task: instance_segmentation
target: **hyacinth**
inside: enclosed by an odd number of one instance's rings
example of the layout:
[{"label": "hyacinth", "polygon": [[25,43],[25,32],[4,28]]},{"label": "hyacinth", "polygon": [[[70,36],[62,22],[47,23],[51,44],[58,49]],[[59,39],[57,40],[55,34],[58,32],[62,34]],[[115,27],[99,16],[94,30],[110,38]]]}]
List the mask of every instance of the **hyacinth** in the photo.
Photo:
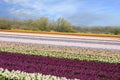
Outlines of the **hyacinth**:
[{"label": "hyacinth", "polygon": [[96,49],[82,48],[72,48],[66,47],[48,46],[44,46],[29,44],[20,44],[12,43],[0,42],[0,80],[7,79],[30,80],[28,79],[33,80],[119,80],[120,78],[120,56],[119,51],[100,50]]},{"label": "hyacinth", "polygon": [[0,51],[5,52],[12,52],[22,54],[35,55],[42,56],[55,57],[60,58],[75,59],[80,60],[95,61],[107,62],[112,63],[120,63],[120,51],[115,51],[105,50],[91,49],[87,48],[89,49],[83,48],[75,48],[65,47],[49,46],[43,46],[31,44],[20,44],[5,42],[0,42]]},{"label": "hyacinth", "polygon": [[[10,71],[6,69],[0,68],[0,75],[2,75],[3,77],[7,77],[5,78],[4,79],[8,78],[9,79],[25,80],[68,80],[64,77],[58,77],[50,75],[45,75],[37,73],[28,73],[21,71],[17,71],[19,70],[15,71],[15,70]],[[1,76],[0,77],[0,79],[3,79]]]},{"label": "hyacinth", "polygon": [[[36,56],[20,54],[16,54],[4,52],[0,52],[0,67],[7,70],[4,71],[7,73],[3,73],[4,76],[9,77],[10,71],[15,70],[15,71],[17,70],[29,73],[37,73],[47,75],[49,76],[45,77],[46,76],[42,77],[45,79],[52,78],[57,80],[57,77],[64,77],[67,79],[74,79],[87,80],[87,79],[92,80],[97,80],[106,79],[104,80],[114,79],[112,80],[120,79],[120,64],[108,63],[99,62],[91,61],[92,62],[87,61],[73,60],[68,59],[52,58],[40,56]],[[27,77],[28,79],[32,77],[34,80],[34,74],[31,75]],[[15,73],[16,77],[14,78],[19,78]],[[54,75],[52,77],[48,75]],[[12,78],[14,77],[13,75]],[[8,69],[9,71],[7,71]],[[55,75],[56,77],[54,77]]]}]

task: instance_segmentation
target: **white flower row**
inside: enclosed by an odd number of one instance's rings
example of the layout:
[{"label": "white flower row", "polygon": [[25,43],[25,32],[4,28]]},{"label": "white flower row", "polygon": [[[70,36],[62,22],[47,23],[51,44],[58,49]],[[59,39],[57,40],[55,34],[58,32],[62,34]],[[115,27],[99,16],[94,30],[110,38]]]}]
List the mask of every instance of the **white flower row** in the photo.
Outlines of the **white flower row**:
[{"label": "white flower row", "polygon": [[15,70],[10,71],[6,69],[0,68],[0,75],[6,78],[11,79],[25,80],[69,80],[64,77],[58,77],[50,75],[45,75],[37,73],[28,73],[20,71],[13,71]]}]

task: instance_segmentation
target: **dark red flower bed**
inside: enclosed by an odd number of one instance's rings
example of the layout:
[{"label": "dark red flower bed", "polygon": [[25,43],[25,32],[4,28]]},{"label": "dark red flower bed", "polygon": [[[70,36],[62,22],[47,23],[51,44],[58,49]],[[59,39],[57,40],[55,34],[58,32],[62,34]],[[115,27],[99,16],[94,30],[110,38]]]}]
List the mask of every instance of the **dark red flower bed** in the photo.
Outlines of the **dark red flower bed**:
[{"label": "dark red flower bed", "polygon": [[120,78],[120,64],[106,63],[98,62],[90,61],[92,62],[84,61],[74,60],[66,59],[52,58],[40,56],[25,55],[21,54],[13,54],[5,52],[0,52],[0,67],[5,69],[12,70],[18,70],[31,73],[41,73],[47,75],[49,75],[48,74],[57,76],[61,77],[65,77],[69,79],[73,79],[76,78],[82,80],[119,80]]}]

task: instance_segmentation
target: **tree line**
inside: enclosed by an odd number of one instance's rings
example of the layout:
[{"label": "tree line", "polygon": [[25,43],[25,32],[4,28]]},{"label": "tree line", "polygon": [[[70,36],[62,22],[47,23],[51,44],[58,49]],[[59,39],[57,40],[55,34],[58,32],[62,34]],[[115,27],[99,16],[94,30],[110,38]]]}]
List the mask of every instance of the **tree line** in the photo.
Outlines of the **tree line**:
[{"label": "tree line", "polygon": [[109,26],[105,27],[99,26],[88,27],[84,26],[75,26],[70,24],[72,23],[70,23],[66,20],[63,18],[58,18],[58,19],[54,21],[55,20],[50,20],[46,17],[41,17],[41,18],[34,20],[22,20],[12,19],[4,18],[0,18],[0,29],[14,30],[15,29],[31,30],[36,31],[49,31],[64,32],[75,32],[90,33],[98,33],[102,34],[100,33],[108,34],[112,34],[119,35],[120,33],[120,27],[115,27]]}]

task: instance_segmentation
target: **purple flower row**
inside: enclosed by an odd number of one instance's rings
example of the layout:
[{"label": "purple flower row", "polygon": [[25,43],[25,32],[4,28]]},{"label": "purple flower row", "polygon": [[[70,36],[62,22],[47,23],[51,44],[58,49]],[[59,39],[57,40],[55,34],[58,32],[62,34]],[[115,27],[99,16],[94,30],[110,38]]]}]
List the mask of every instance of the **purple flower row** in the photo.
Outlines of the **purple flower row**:
[{"label": "purple flower row", "polygon": [[120,79],[120,64],[106,63],[90,61],[92,62],[85,61],[73,60],[66,59],[52,58],[40,56],[25,55],[21,54],[16,54],[4,52],[0,52],[0,67],[5,68],[3,69],[14,70],[18,70],[31,73],[41,73],[47,75],[54,75],[56,76],[70,78],[70,79],[77,78],[83,80],[87,79],[88,80],[113,80]]}]

